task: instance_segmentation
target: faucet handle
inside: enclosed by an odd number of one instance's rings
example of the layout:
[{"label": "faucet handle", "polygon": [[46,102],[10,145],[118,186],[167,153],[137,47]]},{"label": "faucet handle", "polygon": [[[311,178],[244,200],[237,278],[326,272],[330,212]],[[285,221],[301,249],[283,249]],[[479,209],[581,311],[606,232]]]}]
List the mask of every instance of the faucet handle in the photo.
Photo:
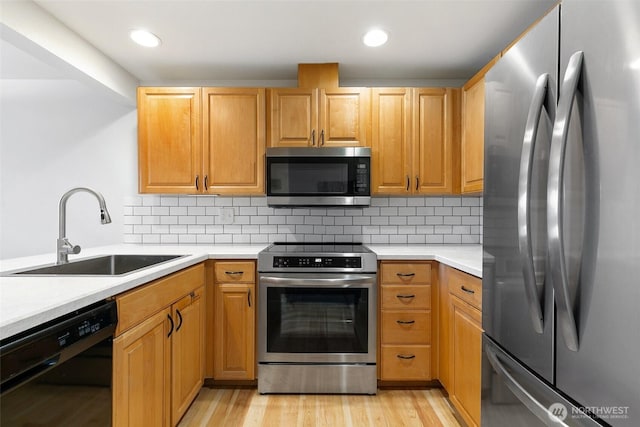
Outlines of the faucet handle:
[{"label": "faucet handle", "polygon": [[75,254],[79,254],[81,251],[81,247],[79,245],[75,245],[70,248],[70,252],[69,253]]}]

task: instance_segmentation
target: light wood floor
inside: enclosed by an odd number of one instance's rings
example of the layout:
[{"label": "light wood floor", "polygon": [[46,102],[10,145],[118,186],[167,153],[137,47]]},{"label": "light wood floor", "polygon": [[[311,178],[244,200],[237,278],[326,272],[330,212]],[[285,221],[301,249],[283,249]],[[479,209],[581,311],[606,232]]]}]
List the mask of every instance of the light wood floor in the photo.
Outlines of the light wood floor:
[{"label": "light wood floor", "polygon": [[213,389],[204,387],[180,423],[178,427],[207,426],[230,426],[293,427],[298,426],[321,427],[351,427],[382,426],[394,427],[407,426],[431,426],[456,427],[460,426],[440,389],[410,390],[379,390],[376,396],[358,395],[259,395],[256,389]]}]

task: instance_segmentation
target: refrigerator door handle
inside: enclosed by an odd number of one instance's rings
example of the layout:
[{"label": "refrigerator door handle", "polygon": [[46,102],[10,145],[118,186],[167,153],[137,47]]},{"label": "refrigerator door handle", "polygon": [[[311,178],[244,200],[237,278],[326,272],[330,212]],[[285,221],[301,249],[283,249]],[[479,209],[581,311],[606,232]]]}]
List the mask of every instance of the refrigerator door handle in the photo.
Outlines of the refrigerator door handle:
[{"label": "refrigerator door handle", "polygon": [[531,177],[535,147],[540,117],[546,100],[546,106],[552,121],[555,114],[555,101],[548,100],[548,94],[549,74],[545,73],[538,77],[528,113],[525,129],[521,154],[518,190],[518,231],[520,255],[521,258],[526,297],[533,327],[537,333],[542,334],[544,329],[544,322],[542,310],[541,295],[537,288],[535,274],[532,243],[530,234],[531,230],[530,205],[531,183]]},{"label": "refrigerator door handle", "polygon": [[563,175],[569,125],[571,118],[572,108],[582,70],[583,52],[578,50],[570,58],[562,85],[557,113],[554,123],[550,153],[547,193],[547,227],[550,265],[555,298],[557,303],[558,323],[566,345],[571,351],[577,351],[579,344],[578,333],[568,286],[568,275],[564,252],[563,231]]},{"label": "refrigerator door handle", "polygon": [[500,360],[499,356],[489,343],[485,343],[485,353],[490,363],[499,376],[503,378],[507,386],[516,397],[535,415],[541,420],[544,420],[546,425],[561,426],[567,426],[561,419],[550,414],[549,410],[533,396],[511,375],[509,371]]}]

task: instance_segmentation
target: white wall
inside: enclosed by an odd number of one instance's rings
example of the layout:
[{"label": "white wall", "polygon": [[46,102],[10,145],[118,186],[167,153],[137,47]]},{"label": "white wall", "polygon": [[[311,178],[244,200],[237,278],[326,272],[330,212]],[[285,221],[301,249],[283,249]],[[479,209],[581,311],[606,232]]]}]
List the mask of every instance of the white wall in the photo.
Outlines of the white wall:
[{"label": "white wall", "polygon": [[74,194],[68,202],[67,235],[73,243],[85,247],[123,242],[123,199],[137,192],[137,134],[136,109],[113,100],[75,80],[20,80],[2,79],[0,90],[0,227],[0,259],[55,252],[55,244],[58,233],[58,203],[62,194],[73,187],[82,186],[91,187],[104,195],[113,220],[112,224],[100,225],[97,200],[88,194]]}]

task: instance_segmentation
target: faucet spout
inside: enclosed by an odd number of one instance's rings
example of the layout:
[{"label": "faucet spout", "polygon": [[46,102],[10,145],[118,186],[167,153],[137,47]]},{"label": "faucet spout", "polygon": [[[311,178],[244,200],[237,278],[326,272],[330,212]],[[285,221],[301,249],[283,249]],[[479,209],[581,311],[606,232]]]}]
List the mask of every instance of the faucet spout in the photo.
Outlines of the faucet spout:
[{"label": "faucet spout", "polygon": [[80,246],[73,246],[66,237],[66,205],[69,198],[74,194],[78,192],[87,192],[95,196],[98,201],[100,209],[100,218],[101,224],[106,224],[111,223],[111,218],[107,208],[106,203],[102,194],[86,187],[77,187],[66,192],[61,198],[59,205],[59,236],[57,240],[57,264],[61,264],[68,263],[68,254],[78,254],[81,250]]}]

